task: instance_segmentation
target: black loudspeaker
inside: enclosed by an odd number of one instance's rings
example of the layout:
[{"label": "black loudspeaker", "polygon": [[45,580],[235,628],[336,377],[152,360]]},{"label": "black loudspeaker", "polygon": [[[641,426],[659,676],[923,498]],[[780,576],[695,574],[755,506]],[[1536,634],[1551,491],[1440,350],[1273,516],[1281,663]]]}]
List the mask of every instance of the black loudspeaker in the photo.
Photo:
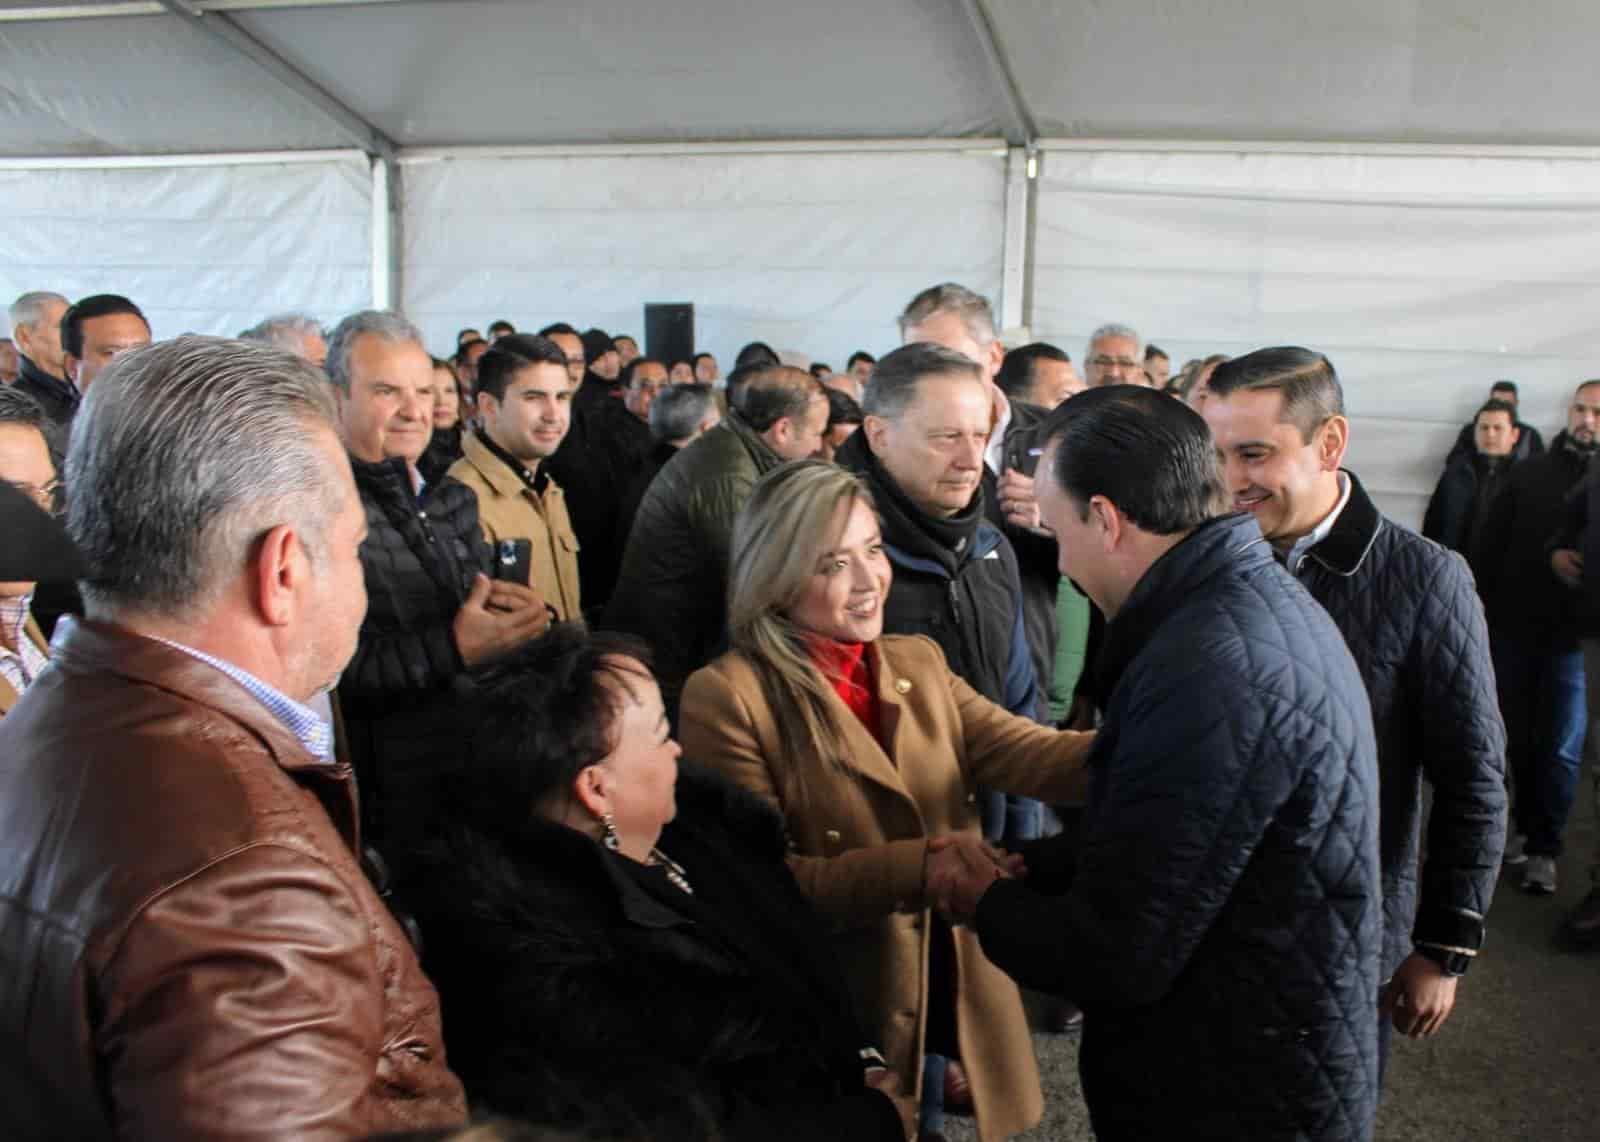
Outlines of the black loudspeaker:
[{"label": "black loudspeaker", "polygon": [[694,306],[689,303],[647,303],[644,307],[645,355],[669,366],[676,360],[692,360],[695,350]]}]

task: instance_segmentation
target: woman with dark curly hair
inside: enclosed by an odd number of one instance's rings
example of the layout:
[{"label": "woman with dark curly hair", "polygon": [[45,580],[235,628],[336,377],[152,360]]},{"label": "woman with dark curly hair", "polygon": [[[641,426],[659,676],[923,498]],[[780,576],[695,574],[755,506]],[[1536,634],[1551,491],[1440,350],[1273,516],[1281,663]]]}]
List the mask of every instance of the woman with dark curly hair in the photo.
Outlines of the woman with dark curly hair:
[{"label": "woman with dark curly hair", "polygon": [[476,1109],[557,1125],[581,1124],[595,1104],[618,1105],[653,1138],[791,1139],[904,1139],[906,1130],[896,1084],[861,1031],[829,942],[787,869],[783,824],[771,806],[715,777],[679,773],[680,748],[670,735],[660,693],[637,644],[564,623],[482,677],[470,708],[460,765],[442,783],[437,819],[410,904],[422,926],[425,967],[440,992],[449,1058]]}]

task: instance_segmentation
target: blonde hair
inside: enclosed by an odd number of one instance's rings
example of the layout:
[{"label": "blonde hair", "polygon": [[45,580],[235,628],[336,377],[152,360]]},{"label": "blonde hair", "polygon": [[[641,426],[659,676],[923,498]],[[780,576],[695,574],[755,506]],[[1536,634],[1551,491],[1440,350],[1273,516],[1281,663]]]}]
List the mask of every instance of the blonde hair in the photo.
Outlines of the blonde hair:
[{"label": "blonde hair", "polygon": [[809,586],[821,556],[833,540],[833,525],[840,506],[861,502],[876,510],[871,494],[859,476],[822,460],[803,460],[784,464],[762,478],[735,523],[730,554],[729,601],[730,645],[752,665],[776,721],[783,757],[774,759],[786,805],[804,804],[807,795],[799,776],[801,756],[820,754],[825,764],[844,765],[844,731],[834,714],[831,682],[816,668],[805,642],[805,631],[787,616]]}]

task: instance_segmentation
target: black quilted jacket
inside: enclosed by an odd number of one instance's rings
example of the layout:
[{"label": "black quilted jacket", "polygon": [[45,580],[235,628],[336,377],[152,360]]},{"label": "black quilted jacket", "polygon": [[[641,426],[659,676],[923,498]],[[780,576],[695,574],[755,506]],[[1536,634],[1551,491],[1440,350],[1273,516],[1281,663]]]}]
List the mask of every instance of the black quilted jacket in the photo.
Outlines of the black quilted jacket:
[{"label": "black quilted jacket", "polygon": [[[1386,980],[1417,942],[1478,949],[1498,873],[1506,829],[1505,732],[1498,706],[1484,612],[1463,558],[1383,517],[1353,474],[1346,473],[1352,484],[1349,500],[1330,533],[1293,570],[1338,625],[1357,663],[1369,694],[1379,750],[1385,926],[1383,972]],[[1433,789],[1427,860],[1418,876],[1423,776]]]},{"label": "black quilted jacket", "polygon": [[359,550],[369,599],[357,650],[341,679],[339,693],[347,737],[356,771],[368,841],[387,851],[396,836],[418,827],[426,799],[421,786],[430,779],[440,756],[451,749],[458,732],[453,722],[456,680],[464,669],[450,628],[477,572],[489,570],[489,553],[480,533],[476,499],[471,490],[449,478],[427,485],[420,501],[413,495],[406,467],[399,459],[372,465],[352,458],[351,463],[364,506],[369,534]]},{"label": "black quilted jacket", "polygon": [[1355,664],[1325,612],[1278,566],[1252,517],[1236,515],[1209,522],[1170,551],[1145,574],[1108,628],[1094,684],[1106,718],[1090,756],[1091,790],[1077,847],[1055,846],[1067,867],[1048,867],[1030,851],[1028,878],[998,883],[983,896],[975,921],[986,955],[1022,984],[1075,998],[1086,1012],[1079,1068],[1099,1142],[1154,1139],[1349,1142],[1370,1139],[1377,1092],[1377,992],[1382,910],[1378,855],[1378,774],[1370,711]]}]

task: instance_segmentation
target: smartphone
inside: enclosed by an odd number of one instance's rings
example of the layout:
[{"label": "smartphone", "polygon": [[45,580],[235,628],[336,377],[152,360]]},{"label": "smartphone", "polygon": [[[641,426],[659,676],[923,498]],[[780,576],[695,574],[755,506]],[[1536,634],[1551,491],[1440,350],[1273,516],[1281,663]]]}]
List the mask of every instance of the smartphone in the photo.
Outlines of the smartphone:
[{"label": "smartphone", "polygon": [[504,539],[494,544],[494,562],[492,578],[526,584],[530,584],[531,568],[531,541],[527,539]]}]

